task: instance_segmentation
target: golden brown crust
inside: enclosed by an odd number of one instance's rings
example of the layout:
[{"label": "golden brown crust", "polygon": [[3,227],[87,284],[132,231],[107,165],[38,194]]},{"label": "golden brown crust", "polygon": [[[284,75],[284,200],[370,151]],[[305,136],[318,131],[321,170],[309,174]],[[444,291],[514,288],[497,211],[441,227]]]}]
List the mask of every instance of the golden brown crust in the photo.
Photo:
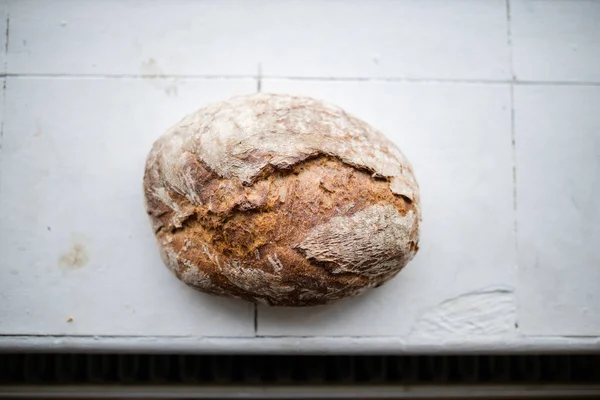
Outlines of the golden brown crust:
[{"label": "golden brown crust", "polygon": [[[390,189],[392,177],[377,176],[370,168],[351,165],[340,158],[325,152],[317,152],[292,164],[287,168],[268,163],[248,182],[236,176],[221,176],[215,172],[179,138],[173,139],[173,131],[156,142],[147,162],[144,183],[147,211],[152,221],[165,263],[186,283],[202,291],[276,305],[293,306],[322,304],[335,299],[359,293],[363,288],[378,286],[397,273],[417,252],[419,215],[418,195],[414,182],[412,199],[395,193]],[[258,150],[244,152],[242,162],[254,163],[263,158],[277,156]],[[170,152],[177,154],[176,169],[167,169],[161,157]],[[398,161],[400,168],[411,168]]]}]

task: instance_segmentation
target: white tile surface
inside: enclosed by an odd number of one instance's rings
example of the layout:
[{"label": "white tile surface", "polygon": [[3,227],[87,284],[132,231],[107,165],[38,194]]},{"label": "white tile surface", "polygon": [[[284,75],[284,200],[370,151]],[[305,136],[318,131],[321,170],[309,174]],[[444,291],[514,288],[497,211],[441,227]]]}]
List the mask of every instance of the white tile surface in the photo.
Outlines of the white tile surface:
[{"label": "white tile surface", "polygon": [[386,77],[454,79],[505,79],[509,77],[506,7],[504,1],[375,1],[326,2],[322,1],[280,1],[264,11],[269,30],[264,29],[260,42],[269,48],[261,49],[264,74],[280,76],[373,77]]},{"label": "white tile surface", "polygon": [[[262,85],[265,92],[285,92],[310,95],[335,103],[379,128],[397,144],[412,162],[421,188],[423,216],[420,251],[416,258],[391,282],[362,296],[323,307],[301,309],[259,308],[258,331],[260,335],[325,336],[393,335],[410,337],[497,334],[509,337],[514,334],[514,288],[516,275],[510,119],[510,92],[506,85],[491,85],[318,82],[265,80]],[[459,324],[438,326],[439,316],[445,316]],[[481,332],[470,331],[481,321]]]},{"label": "white tile surface", "polygon": [[2,1],[0,4],[0,70],[5,73],[6,69],[6,44],[7,36],[6,38],[7,26],[7,9],[8,9],[6,1]]},{"label": "white tile surface", "polygon": [[167,1],[73,0],[49,1],[25,0],[10,2],[11,22],[9,57],[9,71],[13,73],[70,74],[142,74],[147,75],[176,74],[199,75],[205,74],[218,75],[256,75],[258,60],[255,55],[255,46],[249,34],[257,22],[253,20],[254,9],[250,3],[238,1],[179,1],[175,3]]},{"label": "white tile surface", "polygon": [[[510,74],[505,0],[291,1],[95,0],[0,0],[0,68],[12,74],[49,74],[52,78],[8,77],[0,158],[0,335],[101,335],[63,338],[0,337],[18,341],[23,347],[110,348],[109,334],[119,349],[177,346],[190,350],[280,351],[394,349],[416,351],[573,348],[599,349],[600,323],[599,186],[600,86],[515,86],[518,215],[513,210],[513,194],[509,88],[498,84],[430,84],[344,81],[339,78],[399,78],[433,80],[507,80]],[[141,179],[144,158],[153,140],[185,114],[202,105],[238,93],[254,92],[257,84],[251,79],[126,79],[121,75],[256,75],[259,62],[264,76],[329,77],[339,81],[264,79],[263,91],[296,92],[326,99],[343,106],[388,134],[413,162],[421,188],[424,215],[420,254],[395,280],[361,297],[313,309],[260,309],[258,334],[283,338],[254,338],[253,305],[203,295],[184,286],[163,266],[143,209]],[[513,70],[518,80],[600,83],[600,2],[591,0],[510,0]],[[189,336],[185,339],[152,339],[161,335]],[[5,55],[7,19],[9,23],[9,55]],[[518,219],[518,241],[513,232],[515,215]],[[196,340],[207,336],[241,338]],[[97,78],[72,78],[83,73]]]},{"label": "white tile surface", "polygon": [[505,79],[509,77],[506,8],[503,0],[469,1],[384,1],[380,0],[343,2],[303,1],[181,1],[175,6],[166,1],[135,2],[131,1],[42,1],[11,1],[11,37],[9,51],[9,71],[13,73],[140,74],[255,74],[260,62],[264,73],[277,76],[378,77],[476,79]]},{"label": "white tile surface", "polygon": [[600,2],[593,0],[563,0],[549,1],[527,0],[511,0],[511,23],[514,71],[517,79],[529,81],[561,81],[600,82]]},{"label": "white tile surface", "polygon": [[163,265],[143,206],[142,179],[145,157],[154,139],[179,119],[207,102],[241,93],[254,92],[256,85],[253,80],[206,81],[202,80],[178,81],[176,93],[171,83],[159,80],[99,79],[8,79],[3,143],[0,173],[0,334],[145,335],[243,336],[254,334],[252,304],[213,298],[185,287]]},{"label": "white tile surface", "polygon": [[[4,87],[6,79],[6,77],[0,79],[0,164],[1,166],[2,154],[3,131],[4,111]],[[2,183],[0,179],[0,197],[2,194]]]},{"label": "white tile surface", "polygon": [[536,87],[517,87],[515,92],[516,120],[519,263],[519,284],[520,328],[527,335],[562,335],[585,336],[600,335],[600,217],[600,118],[598,111],[600,103],[600,87]]}]

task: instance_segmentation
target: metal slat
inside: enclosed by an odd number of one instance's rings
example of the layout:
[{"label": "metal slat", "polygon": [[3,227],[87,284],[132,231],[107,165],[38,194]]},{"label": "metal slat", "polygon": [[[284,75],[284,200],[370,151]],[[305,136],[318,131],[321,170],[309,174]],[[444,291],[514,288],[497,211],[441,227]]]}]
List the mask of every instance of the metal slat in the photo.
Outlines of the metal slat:
[{"label": "metal slat", "polygon": [[7,384],[138,384],[265,385],[317,385],[338,384],[361,385],[452,384],[513,384],[600,383],[600,355],[480,356],[236,356],[109,354],[64,354],[30,353],[26,354],[0,354],[0,384]]}]

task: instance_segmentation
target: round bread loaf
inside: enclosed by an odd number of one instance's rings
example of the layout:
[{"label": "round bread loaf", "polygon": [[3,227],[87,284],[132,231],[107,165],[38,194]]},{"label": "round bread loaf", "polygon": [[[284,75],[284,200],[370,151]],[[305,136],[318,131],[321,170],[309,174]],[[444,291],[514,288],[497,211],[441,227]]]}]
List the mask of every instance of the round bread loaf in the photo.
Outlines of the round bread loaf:
[{"label": "round bread loaf", "polygon": [[410,164],[397,147],[371,126],[336,107],[307,97],[267,94],[237,97],[205,107],[186,117],[156,141],[147,159],[144,180],[145,203],[165,264],[186,284],[205,292],[279,306],[297,306],[316,305],[360,293],[366,288],[378,286],[398,273],[413,257],[418,249],[418,230],[420,215],[418,187]]}]

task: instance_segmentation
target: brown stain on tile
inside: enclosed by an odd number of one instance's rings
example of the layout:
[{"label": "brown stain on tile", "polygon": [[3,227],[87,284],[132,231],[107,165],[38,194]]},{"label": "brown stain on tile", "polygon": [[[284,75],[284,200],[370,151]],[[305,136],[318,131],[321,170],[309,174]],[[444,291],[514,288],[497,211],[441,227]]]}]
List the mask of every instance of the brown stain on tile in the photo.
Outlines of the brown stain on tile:
[{"label": "brown stain on tile", "polygon": [[163,91],[168,96],[173,96],[177,97],[178,93],[178,83],[176,79],[166,79],[167,75],[162,68],[159,67],[158,64],[154,58],[149,58],[148,61],[142,62],[140,66],[140,74],[149,84],[155,88]]},{"label": "brown stain on tile", "polygon": [[86,265],[89,260],[88,254],[86,249],[84,245],[80,243],[73,243],[70,249],[66,252],[61,255],[59,259],[59,266],[66,269],[73,269],[80,268]]}]

